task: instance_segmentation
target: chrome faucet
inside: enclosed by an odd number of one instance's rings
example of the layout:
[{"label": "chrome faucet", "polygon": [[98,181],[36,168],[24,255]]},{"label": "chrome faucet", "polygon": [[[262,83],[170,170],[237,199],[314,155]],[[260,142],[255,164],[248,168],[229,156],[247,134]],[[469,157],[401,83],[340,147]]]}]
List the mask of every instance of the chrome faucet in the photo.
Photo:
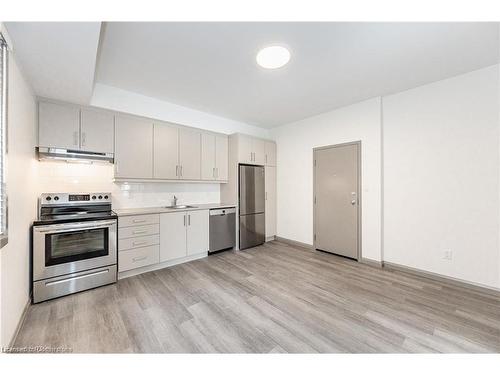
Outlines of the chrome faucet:
[{"label": "chrome faucet", "polygon": [[177,206],[177,203],[178,199],[174,194],[173,199],[173,206]]}]

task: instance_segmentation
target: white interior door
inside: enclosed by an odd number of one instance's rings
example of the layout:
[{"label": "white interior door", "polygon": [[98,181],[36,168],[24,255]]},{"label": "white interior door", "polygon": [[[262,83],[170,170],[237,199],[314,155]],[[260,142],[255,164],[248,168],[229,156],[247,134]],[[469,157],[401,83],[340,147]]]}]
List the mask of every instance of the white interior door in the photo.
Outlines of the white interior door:
[{"label": "white interior door", "polygon": [[179,131],[177,126],[159,122],[154,124],[154,178],[171,179],[179,179]]},{"label": "white interior door", "polygon": [[166,213],[160,214],[160,262],[163,262],[184,257],[186,256],[186,235],[187,217],[185,212],[175,212],[171,213]]},{"label": "white interior door", "polygon": [[206,252],[208,252],[209,240],[208,236],[209,230],[209,215],[208,210],[202,210],[198,211],[187,211],[187,256]]},{"label": "white interior door", "polygon": [[356,259],[358,258],[359,238],[359,206],[358,202],[359,194],[359,144],[355,143],[314,150],[314,200],[315,248],[321,250]]}]

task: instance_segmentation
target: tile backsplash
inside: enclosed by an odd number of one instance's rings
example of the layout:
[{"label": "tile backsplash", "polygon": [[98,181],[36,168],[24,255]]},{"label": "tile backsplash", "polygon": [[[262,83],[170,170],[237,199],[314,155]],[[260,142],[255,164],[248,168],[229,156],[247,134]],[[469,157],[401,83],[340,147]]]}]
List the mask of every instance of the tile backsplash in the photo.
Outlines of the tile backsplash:
[{"label": "tile backsplash", "polygon": [[173,195],[178,196],[178,204],[191,204],[214,203],[220,202],[220,184],[201,183],[152,182],[148,183],[113,183],[113,166],[109,164],[99,164],[71,163],[56,161],[40,161],[38,171],[38,194],[49,192],[85,192],[100,191],[112,193],[114,208],[129,208],[163,206],[172,204]]}]

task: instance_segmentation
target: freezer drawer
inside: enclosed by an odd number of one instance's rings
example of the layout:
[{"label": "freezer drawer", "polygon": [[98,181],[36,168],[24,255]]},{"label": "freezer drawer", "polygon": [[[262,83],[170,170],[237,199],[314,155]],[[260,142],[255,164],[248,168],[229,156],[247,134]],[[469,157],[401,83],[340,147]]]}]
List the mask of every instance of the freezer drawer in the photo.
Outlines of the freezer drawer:
[{"label": "freezer drawer", "polygon": [[239,228],[240,250],[260,245],[265,242],[265,213],[260,214],[246,215],[239,216]]},{"label": "freezer drawer", "polygon": [[226,209],[214,209],[209,211],[209,252],[212,253],[217,251],[235,247],[236,217],[236,208],[228,208]]}]

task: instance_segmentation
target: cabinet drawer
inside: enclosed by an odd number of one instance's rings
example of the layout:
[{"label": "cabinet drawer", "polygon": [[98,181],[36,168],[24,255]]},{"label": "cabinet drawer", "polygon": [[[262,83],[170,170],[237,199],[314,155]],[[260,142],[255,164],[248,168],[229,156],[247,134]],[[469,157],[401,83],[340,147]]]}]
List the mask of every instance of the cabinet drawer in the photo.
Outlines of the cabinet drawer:
[{"label": "cabinet drawer", "polygon": [[159,224],[159,214],[148,214],[146,215],[141,215],[131,216],[119,217],[118,223],[121,228],[134,226],[138,226],[154,224]]},{"label": "cabinet drawer", "polygon": [[119,248],[118,246],[119,251],[154,245],[159,245],[160,241],[160,235],[153,235],[151,236],[146,236],[127,238],[119,240]]},{"label": "cabinet drawer", "polygon": [[152,225],[144,225],[140,226],[128,227],[123,228],[119,226],[118,231],[119,235],[119,239],[138,237],[154,235],[159,233],[159,224],[154,224]]},{"label": "cabinet drawer", "polygon": [[129,270],[154,264],[159,263],[159,245],[155,245],[153,246],[145,247],[123,251],[119,252],[118,261],[118,268],[119,272],[123,272]]}]

